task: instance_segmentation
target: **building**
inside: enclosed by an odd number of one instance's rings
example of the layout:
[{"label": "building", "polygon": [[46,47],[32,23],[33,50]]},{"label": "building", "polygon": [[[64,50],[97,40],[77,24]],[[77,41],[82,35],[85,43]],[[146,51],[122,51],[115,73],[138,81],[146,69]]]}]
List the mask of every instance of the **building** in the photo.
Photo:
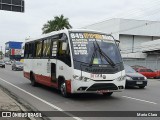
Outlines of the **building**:
[{"label": "building", "polygon": [[[148,67],[154,69],[160,69],[160,47],[154,47],[158,44],[160,44],[160,34],[159,27],[160,29],[160,21],[151,21],[141,20],[125,19],[116,18],[112,19],[97,23],[83,27],[83,28],[88,29],[98,30],[113,35],[115,39],[120,40],[120,47],[121,53],[125,63],[129,64],[130,65],[140,65]],[[149,45],[151,46],[146,46]]]},{"label": "building", "polygon": [[6,43],[5,44],[5,57],[9,57],[9,59],[14,60],[20,60],[21,59],[22,49],[22,43],[24,42],[20,42],[10,41]]}]

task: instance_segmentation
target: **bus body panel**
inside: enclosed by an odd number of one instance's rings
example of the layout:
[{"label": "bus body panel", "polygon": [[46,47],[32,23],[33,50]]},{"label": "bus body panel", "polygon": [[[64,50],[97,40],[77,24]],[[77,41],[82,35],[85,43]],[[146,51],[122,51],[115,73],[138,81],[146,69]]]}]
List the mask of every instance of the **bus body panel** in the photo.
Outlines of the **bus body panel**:
[{"label": "bus body panel", "polygon": [[[56,79],[58,79],[59,76],[64,77],[65,80],[70,80],[73,78],[71,77],[73,72],[72,71],[73,69],[61,61],[59,60],[51,59],[48,63],[48,59],[32,59],[34,60],[29,59],[25,59],[24,70],[24,76],[29,79],[30,79],[30,73],[33,72],[36,82],[49,86],[54,86],[52,87],[58,88],[58,81],[59,80],[56,80],[57,82],[55,83],[51,81],[52,77],[51,79],[51,64],[54,63],[56,64]],[[48,66],[47,64],[49,63],[50,65]],[[47,68],[48,67],[50,68]]]},{"label": "bus body panel", "polygon": [[60,77],[58,76],[62,76],[66,79],[64,80],[71,80],[73,75],[73,69],[74,68],[70,67],[63,62],[59,60],[57,60],[57,62],[56,67],[57,65],[56,69],[57,73],[56,78]]}]

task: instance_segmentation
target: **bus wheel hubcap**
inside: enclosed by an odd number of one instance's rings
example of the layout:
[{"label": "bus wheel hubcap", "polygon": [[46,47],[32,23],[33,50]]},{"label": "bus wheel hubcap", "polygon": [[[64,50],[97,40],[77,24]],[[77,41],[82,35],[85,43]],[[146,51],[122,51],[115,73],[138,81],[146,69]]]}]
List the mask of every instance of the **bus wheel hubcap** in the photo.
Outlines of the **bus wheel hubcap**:
[{"label": "bus wheel hubcap", "polygon": [[66,92],[66,90],[65,83],[62,83],[61,88],[61,92],[64,96]]}]

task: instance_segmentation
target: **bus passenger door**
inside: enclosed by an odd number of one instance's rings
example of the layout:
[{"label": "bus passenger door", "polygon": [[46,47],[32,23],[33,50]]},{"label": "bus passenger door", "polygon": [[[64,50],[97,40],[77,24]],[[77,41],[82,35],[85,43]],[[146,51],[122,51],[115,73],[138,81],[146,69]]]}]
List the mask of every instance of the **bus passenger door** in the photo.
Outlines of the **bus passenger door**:
[{"label": "bus passenger door", "polygon": [[69,77],[70,79],[70,73],[71,63],[70,52],[69,45],[67,40],[65,41],[66,40],[61,41],[63,40],[59,40],[58,43],[57,59],[57,65],[56,63],[57,67],[56,69],[57,71],[57,77],[59,76],[64,77],[64,78],[66,81]]},{"label": "bus passenger door", "polygon": [[52,44],[51,42],[52,45],[51,52],[52,50],[51,54],[52,52],[51,57],[51,81],[54,86],[55,84],[55,88],[57,85],[57,80],[56,75],[57,71],[56,73],[57,61],[57,48],[58,50],[57,45],[58,47],[57,43],[57,39],[52,39]]},{"label": "bus passenger door", "polygon": [[[58,77],[60,76],[66,78],[64,79],[70,78],[67,76],[71,75],[69,73],[70,70],[69,69],[71,66],[71,62],[70,53],[69,46],[68,42],[67,37],[68,36],[64,35],[62,36],[56,40],[53,40],[52,51],[52,62],[51,73],[53,86],[54,84],[57,85],[58,85]],[[53,64],[54,63],[56,64]]]},{"label": "bus passenger door", "polygon": [[51,63],[51,81],[56,84],[57,83],[56,76],[56,64],[55,63]]}]

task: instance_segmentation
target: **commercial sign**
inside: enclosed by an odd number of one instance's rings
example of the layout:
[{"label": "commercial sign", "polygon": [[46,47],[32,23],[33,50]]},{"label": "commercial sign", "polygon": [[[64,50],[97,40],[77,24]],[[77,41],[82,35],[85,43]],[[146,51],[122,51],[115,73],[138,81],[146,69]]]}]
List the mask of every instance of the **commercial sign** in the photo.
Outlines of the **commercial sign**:
[{"label": "commercial sign", "polygon": [[17,12],[24,12],[24,0],[0,0],[0,10],[12,11]]},{"label": "commercial sign", "polygon": [[22,55],[22,49],[11,49],[11,55]]}]

